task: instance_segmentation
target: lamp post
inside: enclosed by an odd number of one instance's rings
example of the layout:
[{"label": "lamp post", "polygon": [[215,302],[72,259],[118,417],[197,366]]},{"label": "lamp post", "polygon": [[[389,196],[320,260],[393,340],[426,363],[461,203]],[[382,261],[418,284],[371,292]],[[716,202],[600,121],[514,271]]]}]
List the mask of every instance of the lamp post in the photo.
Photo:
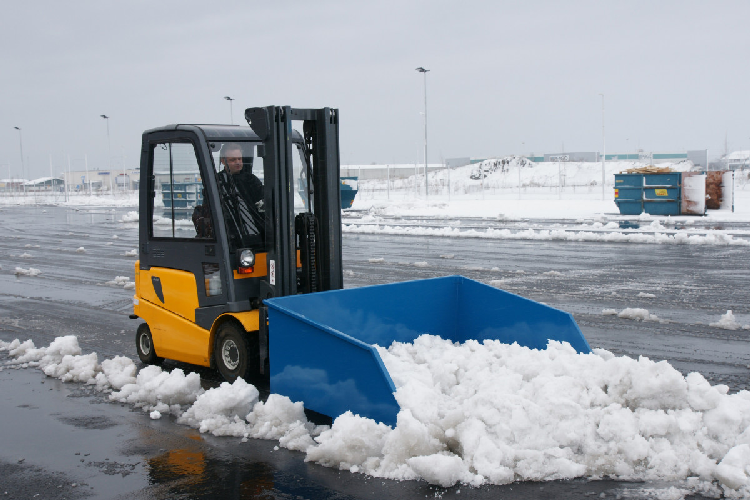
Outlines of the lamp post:
[{"label": "lamp post", "polygon": [[25,181],[26,177],[26,165],[24,165],[23,160],[23,138],[21,135],[21,127],[12,127],[17,130],[18,130],[18,143],[21,148],[21,175],[24,179]]},{"label": "lamp post", "polygon": [[232,101],[236,99],[234,99],[228,96],[225,96],[224,99],[228,101],[229,101],[230,109],[230,124],[234,125],[233,124],[233,116]]},{"label": "lamp post", "polygon": [[425,180],[425,196],[428,197],[428,178],[427,145],[427,102],[426,79],[426,73],[431,71],[422,67],[419,67],[415,70],[424,74],[424,146]]},{"label": "lamp post", "polygon": [[107,132],[108,148],[108,169],[111,170],[111,146],[110,142],[109,125],[109,118],[107,115],[103,114],[99,115],[106,121]]},{"label": "lamp post", "polygon": [[606,200],[605,199],[605,173],[606,151],[605,128],[604,115],[604,109],[605,111],[604,102],[604,94],[600,93],[602,100],[602,135],[603,145],[602,168],[602,201]]}]

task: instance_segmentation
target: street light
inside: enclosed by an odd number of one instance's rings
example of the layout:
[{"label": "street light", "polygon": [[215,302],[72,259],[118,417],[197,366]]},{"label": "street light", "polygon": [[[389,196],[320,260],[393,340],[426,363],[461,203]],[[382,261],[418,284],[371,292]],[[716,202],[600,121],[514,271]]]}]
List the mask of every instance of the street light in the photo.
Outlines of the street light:
[{"label": "street light", "polygon": [[22,138],[22,129],[19,127],[15,126],[14,129],[18,130],[19,136],[20,152],[21,156],[22,170],[22,176],[25,181],[25,167],[23,155]]},{"label": "street light", "polygon": [[428,182],[427,141],[427,102],[426,79],[426,73],[431,71],[419,66],[416,70],[424,75],[424,151],[425,173],[425,196],[428,197]]},{"label": "street light", "polygon": [[602,201],[604,201],[604,164],[607,160],[607,142],[604,137],[604,94],[599,94],[602,98],[602,158]]},{"label": "street light", "polygon": [[111,170],[111,147],[110,143],[109,124],[109,118],[106,114],[102,114],[99,116],[106,120],[106,124],[107,128],[108,152],[108,169]]},{"label": "street light", "polygon": [[234,99],[228,96],[225,96],[224,99],[228,101],[229,101],[230,107],[230,124],[234,125],[233,124],[233,118],[232,101],[236,99]]}]

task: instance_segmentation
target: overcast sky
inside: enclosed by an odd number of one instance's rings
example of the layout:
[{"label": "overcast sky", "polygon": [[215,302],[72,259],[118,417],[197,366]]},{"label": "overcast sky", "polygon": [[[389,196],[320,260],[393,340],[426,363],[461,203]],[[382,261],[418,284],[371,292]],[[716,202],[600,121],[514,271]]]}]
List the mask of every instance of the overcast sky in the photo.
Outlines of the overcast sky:
[{"label": "overcast sky", "polygon": [[422,163],[424,81],[416,66],[427,67],[428,161],[461,156],[486,157],[517,153],[602,150],[602,98],[605,94],[606,152],[708,149],[710,158],[723,153],[726,134],[730,149],[750,149],[750,27],[750,4],[746,1],[457,1],[203,1],[29,1],[7,4],[0,19],[0,177],[21,175],[20,126],[28,178],[50,175],[50,153],[56,174],[66,167],[69,154],[74,169],[83,169],[84,154],[91,169],[107,169],[107,124],[99,115],[109,115],[112,166],[137,166],[143,130],[171,123],[229,123],[229,96],[234,97],[233,116],[238,124],[246,107],[272,105],[340,108],[341,155],[343,163]]}]

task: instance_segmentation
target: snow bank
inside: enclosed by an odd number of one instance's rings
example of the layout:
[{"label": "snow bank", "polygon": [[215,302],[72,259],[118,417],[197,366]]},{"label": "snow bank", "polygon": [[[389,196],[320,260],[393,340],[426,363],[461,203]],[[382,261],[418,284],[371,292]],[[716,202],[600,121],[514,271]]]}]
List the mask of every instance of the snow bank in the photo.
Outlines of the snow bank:
[{"label": "snow bank", "polygon": [[422,479],[445,488],[459,482],[472,485],[551,480],[578,477],[678,481],[679,488],[671,487],[674,498],[719,487],[726,497],[750,496],[750,391],[728,394],[727,385],[711,386],[700,373],[683,376],[668,363],[617,356],[603,350],[578,355],[570,345],[552,341],[544,351],[494,341],[455,343],[425,334],[409,345],[398,343],[378,350],[397,388],[396,398],[401,408],[395,429],[348,412],[336,418],[331,427],[315,427],[305,419],[302,403],[273,394],[264,402],[258,400],[258,389],[242,380],[207,390],[201,389],[199,375],[176,369],[169,373],[150,365],[136,374],[133,362],[122,356],[96,364],[96,354],[82,355],[75,337],[60,337],[45,348],[36,348],[31,341],[0,342],[0,349],[11,356],[10,364],[40,367],[50,376],[97,385],[101,389],[113,391],[109,398],[143,408],[154,419],[172,413],[179,422],[216,435],[279,440],[280,446],[304,452],[306,460],[349,471],[398,480]]},{"label": "snow bank", "polygon": [[559,229],[536,229],[530,228],[522,230],[498,229],[489,228],[485,230],[470,229],[465,230],[455,227],[426,227],[396,226],[376,224],[343,224],[344,233],[363,234],[377,234],[423,236],[435,236],[455,238],[475,238],[501,240],[569,241],[588,242],[666,244],[718,245],[735,246],[750,246],[750,240],[736,237],[723,231],[709,230],[703,235],[693,233],[687,230],[673,230],[670,234],[659,232],[649,232],[654,230],[650,226],[648,232],[624,232],[582,231]]}]

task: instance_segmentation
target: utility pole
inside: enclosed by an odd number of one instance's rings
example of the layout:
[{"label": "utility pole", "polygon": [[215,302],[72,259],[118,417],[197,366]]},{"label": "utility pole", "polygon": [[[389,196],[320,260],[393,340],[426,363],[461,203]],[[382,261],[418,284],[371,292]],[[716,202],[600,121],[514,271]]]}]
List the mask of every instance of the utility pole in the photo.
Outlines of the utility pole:
[{"label": "utility pole", "polygon": [[602,200],[605,200],[605,173],[606,151],[605,129],[604,114],[605,109],[604,104],[604,93],[599,94],[602,98],[602,135],[603,145],[602,168]]},{"label": "utility pole", "polygon": [[14,127],[17,131],[18,129],[19,136],[20,152],[21,156],[22,170],[22,179],[26,180],[25,179],[25,168],[23,152],[22,141],[22,129],[16,126]]},{"label": "utility pole", "polygon": [[427,148],[427,98],[426,79],[426,75],[430,70],[426,69],[422,67],[417,67],[416,71],[423,73],[424,77],[424,155],[425,183],[425,196],[427,199],[428,193],[428,171]]}]

